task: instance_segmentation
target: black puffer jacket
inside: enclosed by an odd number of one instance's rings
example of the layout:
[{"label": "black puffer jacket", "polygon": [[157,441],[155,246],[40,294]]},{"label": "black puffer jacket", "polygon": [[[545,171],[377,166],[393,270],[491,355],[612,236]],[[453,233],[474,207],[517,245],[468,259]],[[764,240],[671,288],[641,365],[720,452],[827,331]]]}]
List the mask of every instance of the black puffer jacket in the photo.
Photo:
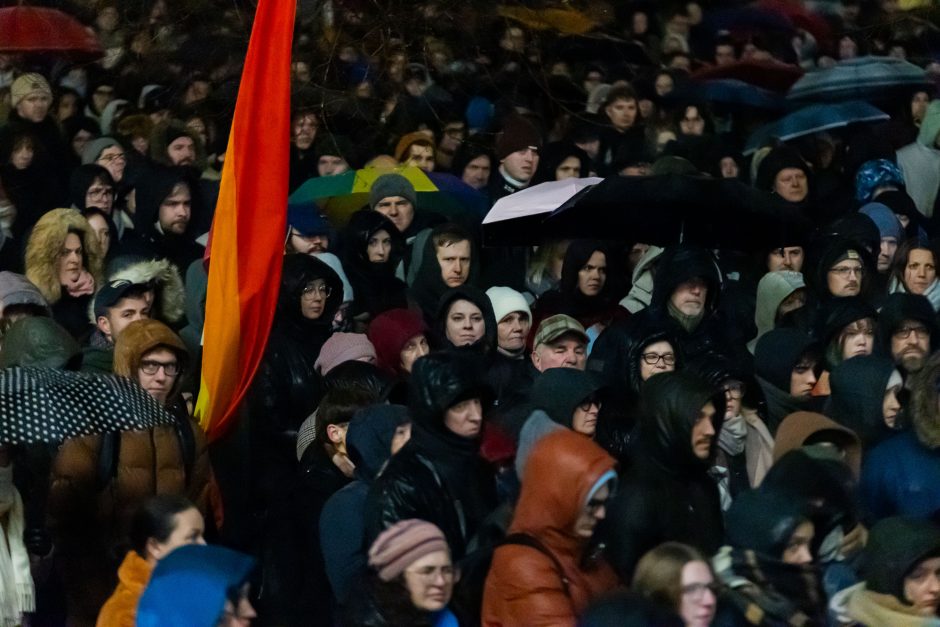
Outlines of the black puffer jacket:
[{"label": "black puffer jacket", "polygon": [[[698,377],[687,373],[671,372],[652,377],[643,385],[640,441],[636,455],[637,461],[625,475],[624,482],[608,508],[607,516],[599,530],[600,538],[607,543],[608,558],[623,581],[629,581],[639,558],[647,551],[666,541],[677,541],[693,545],[710,556],[718,549],[724,535],[718,488],[708,473],[711,461],[698,459],[692,447],[692,431],[704,405],[710,401],[716,410],[713,422],[715,433],[719,433],[725,410],[724,397]],[[713,453],[717,436],[712,444]]]},{"label": "black puffer jacket", "polygon": [[494,474],[478,455],[479,439],[458,436],[443,424],[446,409],[466,399],[489,397],[478,358],[472,355],[451,353],[436,353],[418,359],[412,371],[410,406],[413,420],[411,440],[390,460],[386,469],[371,486],[366,505],[366,543],[371,544],[381,531],[402,520],[416,518],[435,523],[444,533],[455,559],[462,557],[470,540],[483,520],[496,506]]},{"label": "black puffer jacket", "polygon": [[[360,316],[370,319],[387,310],[395,308],[403,308],[407,307],[406,284],[394,275],[404,256],[405,246],[404,238],[394,225],[381,213],[370,210],[361,210],[352,215],[345,231],[343,265],[356,297],[349,315],[356,317]],[[391,250],[388,261],[381,263],[368,261],[368,241],[380,231],[385,231],[389,235],[391,242]]]}]

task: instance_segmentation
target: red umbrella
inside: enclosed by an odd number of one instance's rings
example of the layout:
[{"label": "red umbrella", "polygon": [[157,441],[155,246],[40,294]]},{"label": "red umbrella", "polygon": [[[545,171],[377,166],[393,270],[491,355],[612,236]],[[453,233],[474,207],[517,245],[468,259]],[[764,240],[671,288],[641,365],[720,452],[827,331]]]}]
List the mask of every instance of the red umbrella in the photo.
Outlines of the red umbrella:
[{"label": "red umbrella", "polygon": [[692,78],[704,81],[720,79],[735,79],[754,86],[784,94],[805,73],[800,67],[773,61],[739,61],[731,64],[720,66],[711,66],[693,73]]},{"label": "red umbrella", "polygon": [[16,6],[0,9],[0,53],[49,53],[90,60],[102,57],[104,53],[100,43],[94,33],[72,17],[58,10],[46,8],[26,6]]},{"label": "red umbrella", "polygon": [[809,32],[816,40],[821,47],[826,48],[832,44],[832,30],[828,22],[820,15],[806,9],[802,2],[796,2],[792,0],[762,0],[758,6],[769,11],[777,13],[789,19],[797,27]]}]

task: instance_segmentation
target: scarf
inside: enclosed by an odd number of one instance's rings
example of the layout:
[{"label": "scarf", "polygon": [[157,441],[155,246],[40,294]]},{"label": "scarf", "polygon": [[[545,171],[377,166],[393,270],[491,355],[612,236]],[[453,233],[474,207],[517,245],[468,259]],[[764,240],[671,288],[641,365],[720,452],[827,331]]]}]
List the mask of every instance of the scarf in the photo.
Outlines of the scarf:
[{"label": "scarf", "polygon": [[28,555],[23,539],[25,524],[23,503],[20,494],[13,485],[13,470],[11,465],[0,469],[0,511],[7,517],[2,526],[4,534],[0,541],[0,627],[15,627],[21,624],[23,613],[35,611],[35,596]]},{"label": "scarf", "polygon": [[747,428],[747,424],[742,414],[724,421],[718,439],[719,446],[730,456],[737,456],[744,452],[746,444]]},{"label": "scarf", "polygon": [[13,204],[5,200],[0,200],[0,241],[13,238],[12,228],[16,215],[15,208]]},{"label": "scarf", "polygon": [[704,318],[704,312],[694,316],[686,315],[676,308],[670,300],[667,305],[668,313],[686,332],[691,333],[694,331]]},{"label": "scarf", "polygon": [[[940,278],[936,278],[923,294],[930,302],[935,312],[940,311]],[[896,279],[892,279],[889,286],[889,293],[906,293],[907,291],[905,287]]]}]

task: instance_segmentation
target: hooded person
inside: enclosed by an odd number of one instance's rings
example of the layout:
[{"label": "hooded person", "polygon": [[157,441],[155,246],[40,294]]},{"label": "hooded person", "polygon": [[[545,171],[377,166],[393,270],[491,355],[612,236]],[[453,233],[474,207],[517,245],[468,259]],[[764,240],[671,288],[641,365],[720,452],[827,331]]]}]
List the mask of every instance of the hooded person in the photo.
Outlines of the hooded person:
[{"label": "hooded person", "polygon": [[858,168],[855,178],[856,199],[859,204],[865,205],[874,201],[876,197],[888,190],[903,190],[905,186],[903,174],[898,166],[892,161],[885,159],[873,159],[864,163]]},{"label": "hooded person", "polygon": [[824,456],[832,456],[843,461],[851,469],[853,476],[857,478],[860,474],[862,455],[861,443],[857,435],[851,430],[818,413],[800,411],[788,415],[780,425],[775,435],[774,458],[775,462],[792,450],[800,449]]},{"label": "hooded person", "polygon": [[25,275],[40,291],[51,307],[53,317],[77,338],[82,338],[90,332],[87,317],[87,310],[96,286],[102,279],[103,259],[98,242],[88,222],[74,209],[55,209],[42,216],[33,229],[27,243],[25,257]]},{"label": "hooded person", "polygon": [[72,171],[69,183],[69,199],[72,206],[83,212],[87,207],[97,207],[110,216],[114,209],[115,195],[115,183],[110,173],[104,168],[96,164],[87,164],[79,166]]},{"label": "hooded person", "polygon": [[816,408],[821,402],[810,395],[823,366],[821,351],[817,342],[810,336],[797,329],[787,328],[778,328],[763,335],[756,346],[754,359],[755,376],[767,403],[767,425],[772,435],[787,415],[796,411]]},{"label": "hooded person", "polygon": [[935,382],[940,378],[940,354],[934,354],[908,384],[911,391],[909,415],[912,428],[883,442],[868,453],[863,467],[860,488],[863,503],[871,520],[897,515],[921,518],[935,517],[940,510],[940,493],[932,488],[940,479],[940,395]]},{"label": "hooded person", "polygon": [[808,205],[811,192],[811,169],[809,165],[796,149],[788,145],[781,145],[769,152],[759,164],[755,184],[756,188],[775,194],[787,203],[801,207]]},{"label": "hooded person", "polygon": [[532,403],[537,410],[542,410],[553,422],[593,439],[597,428],[597,412],[601,405],[600,394],[604,386],[599,377],[591,373],[572,368],[552,368],[540,374],[532,387]]},{"label": "hooded person", "polygon": [[927,226],[927,218],[919,212],[910,196],[904,190],[890,190],[879,193],[877,201],[891,209],[902,225],[905,239],[911,239],[915,238],[921,241],[927,241],[927,234],[925,230]]},{"label": "hooded person", "polygon": [[404,448],[392,457],[388,465],[371,486],[366,506],[366,539],[370,541],[396,522],[411,518],[420,518],[436,524],[447,538],[455,559],[463,558],[469,542],[485,518],[496,506],[495,482],[493,473],[479,455],[484,413],[491,393],[484,382],[482,368],[478,356],[446,352],[424,356],[415,362],[412,372],[409,404],[412,416],[412,436]]},{"label": "hooded person", "polygon": [[[859,212],[869,217],[877,226],[881,237],[879,253],[877,259],[878,278],[886,279],[890,271],[898,245],[902,243],[905,239],[904,229],[899,219],[889,207],[879,202],[870,202],[861,207]],[[874,286],[877,294],[886,293],[887,281],[878,281],[879,285]]]},{"label": "hooded person", "polygon": [[266,557],[262,562],[262,579],[270,594],[263,602],[275,612],[290,612],[297,606],[285,600],[299,593],[300,579],[293,573],[301,530],[298,522],[296,493],[299,489],[299,470],[295,442],[298,430],[306,418],[316,409],[321,397],[321,379],[316,369],[316,361],[323,345],[332,333],[332,320],[343,299],[341,280],[328,265],[313,256],[297,253],[285,255],[275,315],[267,345],[256,375],[246,396],[249,442],[238,455],[239,468],[229,469],[234,473],[250,468],[249,486],[237,486],[240,490],[248,489],[250,514],[261,522],[251,540],[254,549]]},{"label": "hooded person", "polygon": [[[876,270],[876,265],[868,248],[858,240],[839,235],[825,237],[821,236],[808,247],[804,267],[808,269],[803,275],[808,293],[808,307],[803,312],[810,328],[816,324],[815,318],[819,304],[835,298],[850,296],[860,296],[865,299],[870,299],[872,292],[872,277]],[[871,245],[874,251],[878,249],[879,239],[876,235]]]},{"label": "hooded person", "polygon": [[[139,320],[128,326],[118,338],[115,348],[114,374],[138,381],[174,418],[174,422],[145,430],[115,432],[69,439],[62,444],[52,466],[48,504],[49,523],[63,568],[70,617],[78,621],[94,620],[101,606],[114,588],[118,560],[124,555],[133,514],[149,497],[159,494],[174,494],[186,497],[207,517],[214,487],[204,432],[188,413],[180,395],[180,374],[188,365],[188,353],[182,341],[165,325],[155,320]],[[102,471],[102,455],[108,455],[112,463]],[[157,364],[152,376],[146,372]]]},{"label": "hooded person", "polygon": [[394,224],[383,215],[375,211],[361,210],[351,216],[345,230],[343,264],[356,297],[348,313],[359,324],[367,323],[383,312],[407,306],[406,285],[395,273],[404,256],[405,240]]},{"label": "hooded person", "polygon": [[387,373],[404,378],[409,376],[415,360],[429,353],[428,335],[430,331],[421,313],[408,309],[390,309],[375,318],[369,328],[367,336],[376,349],[377,366]]},{"label": "hooded person", "polygon": [[348,311],[354,300],[355,296],[354,290],[347,276],[342,263],[336,255],[330,252],[315,252],[314,256],[331,268],[336,273],[340,280],[342,287],[342,298],[340,306],[334,314],[332,322],[332,327],[334,331],[345,331],[349,330],[351,323],[348,317]]},{"label": "hooded person", "polygon": [[904,426],[900,414],[902,409],[899,396],[903,386],[903,378],[892,360],[885,357],[872,355],[852,358],[833,369],[830,376],[831,396],[825,413],[842,426],[852,430],[859,436],[864,450],[867,451],[900,432]]},{"label": "hooded person", "polygon": [[444,350],[461,352],[466,351],[478,353],[489,361],[497,346],[497,335],[496,322],[491,302],[484,292],[472,286],[467,285],[449,289],[443,293],[439,302],[432,330],[437,345]]},{"label": "hooded person", "polygon": [[553,181],[563,180],[569,178],[587,178],[591,172],[591,160],[587,153],[570,141],[559,141],[546,144],[540,152],[538,166],[532,180],[532,185]]},{"label": "hooded person", "polygon": [[926,297],[919,295],[897,293],[887,296],[880,311],[876,336],[876,347],[879,352],[893,360],[905,379],[922,368],[929,355],[940,345],[940,333],[933,308]]},{"label": "hooded person", "polygon": [[940,530],[935,523],[911,518],[893,517],[880,520],[870,530],[861,571],[862,582],[841,592],[832,599],[830,607],[842,624],[887,625],[894,627],[935,627],[940,624],[937,614],[938,600],[936,571],[940,562]]},{"label": "hooded person", "polygon": [[[759,489],[743,493],[735,501],[727,515],[727,544],[712,558],[713,568],[718,578],[726,587],[726,606],[723,613],[732,617],[730,624],[791,625],[826,625],[825,598],[820,582],[820,574],[811,551],[814,530],[805,501],[773,490]],[[718,623],[722,624],[723,611],[719,611]]]},{"label": "hooded person", "polygon": [[410,417],[405,406],[379,404],[358,410],[350,422],[346,435],[347,454],[355,467],[354,481],[331,496],[324,505],[319,521],[320,537],[330,540],[321,544],[328,577],[333,594],[339,605],[345,604],[356,578],[365,571],[367,564],[365,545],[364,510],[369,489],[392,455],[404,445],[410,433]]},{"label": "hooded person", "polygon": [[815,334],[823,348],[826,372],[821,375],[819,384],[814,389],[814,395],[828,395],[828,372],[846,360],[859,356],[872,354],[874,347],[874,339],[877,317],[875,308],[859,297],[846,297],[828,301],[819,308],[818,327]]},{"label": "hooded person", "polygon": [[620,301],[619,305],[631,313],[636,313],[650,305],[654,284],[653,272],[664,249],[657,246],[649,246],[637,262],[632,273],[630,292]]},{"label": "hooded person", "polygon": [[634,464],[623,478],[623,483],[611,503],[598,537],[607,544],[608,559],[623,581],[629,580],[640,557],[649,550],[665,541],[677,541],[692,545],[707,554],[715,553],[724,534],[718,487],[708,473],[714,458],[717,436],[721,429],[725,411],[725,398],[699,377],[685,372],[670,372],[651,377],[642,388],[640,433]]},{"label": "hooded person", "polygon": [[23,275],[8,271],[0,271],[0,320],[4,321],[27,316],[51,316],[51,311],[47,302],[38,288]]},{"label": "hooded person", "polygon": [[935,100],[929,106],[922,122],[916,141],[898,150],[896,154],[897,163],[904,175],[905,190],[913,200],[919,212],[929,219],[933,217],[940,186],[940,147],[937,142],[940,131],[940,101]]},{"label": "hooded person", "polygon": [[747,346],[752,355],[756,347],[757,343],[762,336],[775,328],[782,317],[791,311],[800,307],[805,303],[805,284],[802,273],[786,270],[765,273],[758,284],[757,289],[755,316],[755,322],[758,332],[756,337],[748,342]]},{"label": "hooded person", "polygon": [[470,232],[461,226],[453,223],[446,223],[424,231],[414,241],[414,253],[407,277],[409,298],[420,308],[429,324],[434,320],[434,316],[441,298],[448,289],[464,285],[477,285],[480,269],[480,258],[478,249]]},{"label": "hooded person", "polygon": [[[574,626],[592,601],[613,590],[617,584],[616,576],[598,552],[591,549],[591,539],[597,523],[604,518],[607,505],[616,488],[615,460],[594,443],[566,429],[544,436],[535,446],[525,466],[521,491],[509,529],[508,542],[495,549],[484,589],[481,625],[490,626],[523,624],[535,626]],[[511,542],[516,534],[525,535],[527,544]]]},{"label": "hooded person", "polygon": [[0,350],[0,368],[21,367],[29,367],[78,370],[81,365],[82,357],[80,345],[76,341],[62,326],[49,317],[43,316],[27,316],[14,320],[5,330],[2,337],[2,350]]},{"label": "hooded person", "polygon": [[203,257],[206,248],[195,241],[198,236],[197,227],[202,209],[199,190],[193,177],[183,167],[157,168],[140,179],[136,187],[136,204],[134,236],[125,238],[123,245],[125,253],[153,259],[169,259],[182,273],[194,261]]},{"label": "hooded person", "polygon": [[565,255],[558,289],[544,293],[535,304],[535,317],[537,321],[561,313],[576,319],[588,330],[597,325],[592,334],[601,332],[617,315],[619,308],[617,303],[621,293],[616,283],[618,272],[612,252],[608,246],[599,241],[575,240],[568,247]]}]

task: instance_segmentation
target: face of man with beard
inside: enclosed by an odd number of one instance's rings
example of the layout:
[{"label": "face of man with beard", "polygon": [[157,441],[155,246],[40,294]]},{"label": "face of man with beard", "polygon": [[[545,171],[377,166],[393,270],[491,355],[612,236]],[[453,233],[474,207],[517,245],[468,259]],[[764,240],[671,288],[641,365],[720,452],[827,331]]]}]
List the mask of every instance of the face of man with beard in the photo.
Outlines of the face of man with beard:
[{"label": "face of man with beard", "polygon": [[191,216],[191,196],[189,188],[184,182],[175,185],[170,195],[165,198],[159,209],[159,224],[164,233],[179,235],[184,234],[188,226]]},{"label": "face of man with beard", "polygon": [[930,347],[930,331],[923,323],[913,320],[904,320],[898,328],[892,335],[891,342],[891,352],[896,364],[904,368],[907,373],[918,372],[923,366],[929,353]]}]

